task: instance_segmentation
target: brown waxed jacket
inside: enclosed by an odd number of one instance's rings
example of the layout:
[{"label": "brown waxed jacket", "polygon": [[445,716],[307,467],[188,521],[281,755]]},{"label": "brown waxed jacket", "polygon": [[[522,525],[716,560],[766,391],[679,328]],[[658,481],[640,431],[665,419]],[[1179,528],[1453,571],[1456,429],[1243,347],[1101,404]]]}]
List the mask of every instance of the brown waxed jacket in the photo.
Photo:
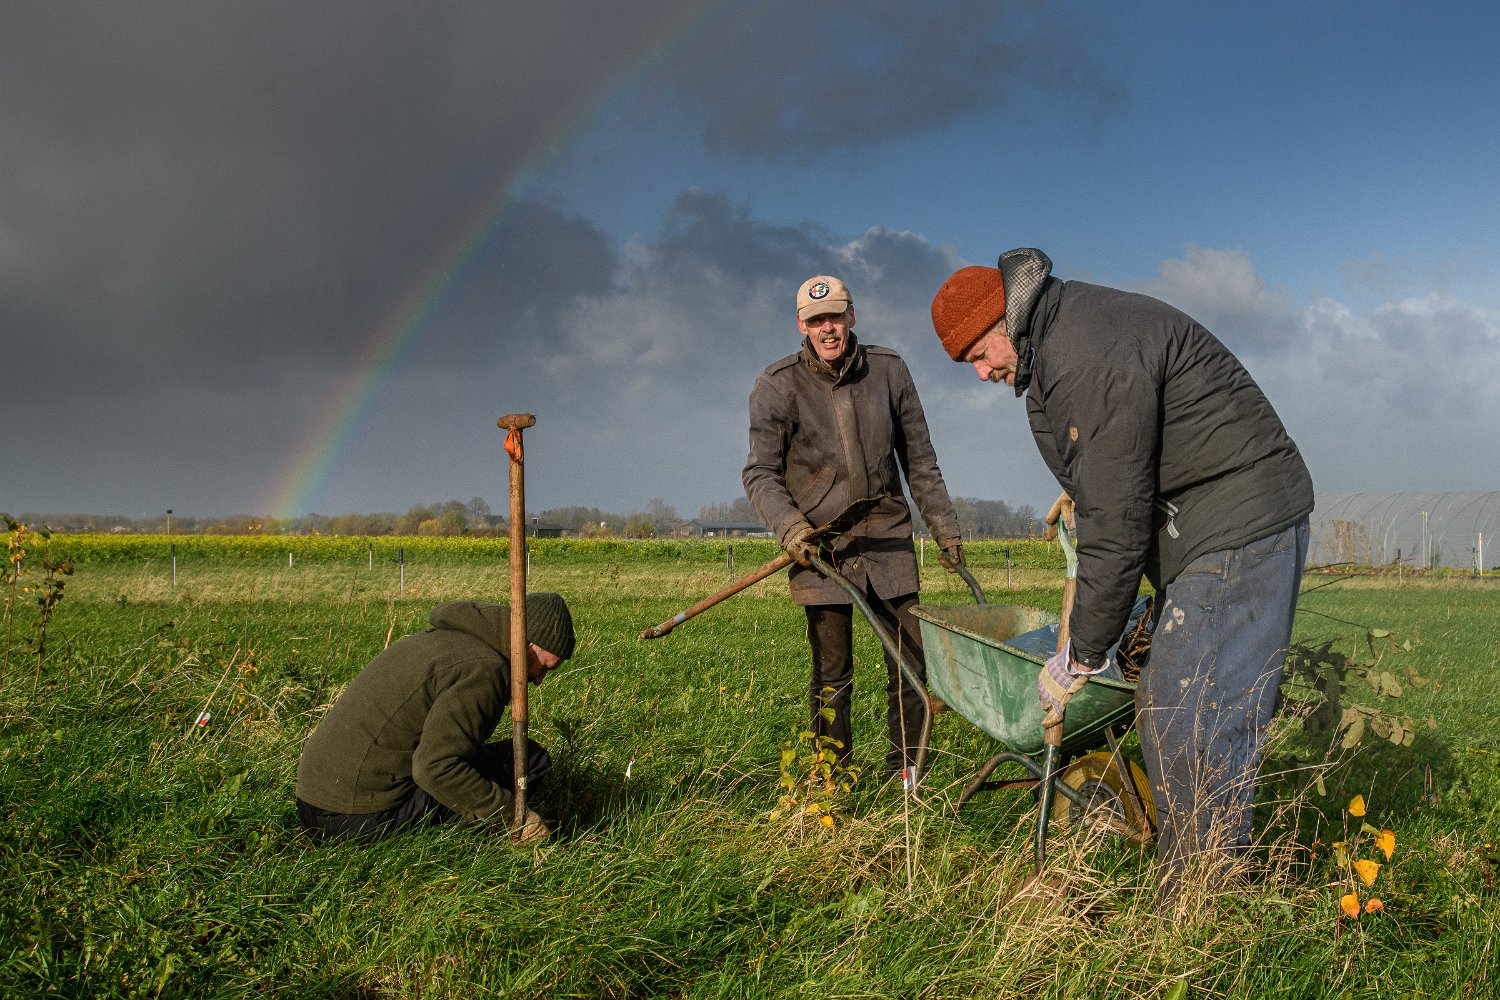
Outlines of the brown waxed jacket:
[{"label": "brown waxed jacket", "polygon": [[[804,337],[802,350],[769,366],[757,379],[749,400],[749,452],[742,476],[746,493],[771,531],[783,545],[798,527],[825,525],[855,500],[883,495],[876,509],[834,544],[834,565],[855,584],[888,598],[918,592],[918,574],[912,538],[911,514],[900,482],[903,475],[931,533],[942,548],[959,542],[958,522],[937,462],[919,397],[907,366],[894,350],[860,344],[851,332],[849,358],[839,374],[818,358]],[[813,569],[793,565],[790,574],[791,595],[797,605],[850,604],[847,593]]]}]

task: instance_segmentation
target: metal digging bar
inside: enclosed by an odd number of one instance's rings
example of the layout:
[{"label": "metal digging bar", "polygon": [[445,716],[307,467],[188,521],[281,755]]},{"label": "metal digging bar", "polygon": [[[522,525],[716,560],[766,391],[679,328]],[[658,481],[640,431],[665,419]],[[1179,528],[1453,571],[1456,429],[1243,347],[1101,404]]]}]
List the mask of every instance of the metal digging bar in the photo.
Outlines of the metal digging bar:
[{"label": "metal digging bar", "polygon": [[[712,595],[700,601],[659,624],[641,632],[639,638],[645,640],[663,637],[685,621],[792,564],[793,558],[788,554],[783,554]],[[879,501],[880,496],[854,501],[834,518],[814,531],[813,540],[821,542],[826,541],[848,530],[861,521]]]},{"label": "metal digging bar", "polygon": [[497,420],[497,427],[507,431],[504,447],[509,456],[510,543],[509,548],[510,582],[510,647],[509,651],[513,756],[513,805],[512,828],[518,841],[524,828],[527,794],[528,736],[528,710],[527,671],[528,636],[526,625],[525,503],[522,431],[536,424],[535,415],[522,413],[504,416]]}]

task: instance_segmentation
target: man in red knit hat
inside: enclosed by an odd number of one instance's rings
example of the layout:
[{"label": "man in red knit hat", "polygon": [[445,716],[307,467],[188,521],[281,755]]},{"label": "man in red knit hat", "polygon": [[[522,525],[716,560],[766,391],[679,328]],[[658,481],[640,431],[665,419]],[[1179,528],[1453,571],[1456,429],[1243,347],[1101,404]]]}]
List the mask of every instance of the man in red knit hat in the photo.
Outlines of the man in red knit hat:
[{"label": "man in red knit hat", "polygon": [[1144,576],[1158,592],[1151,655],[1137,689],[1138,725],[1159,821],[1159,909],[1169,916],[1196,896],[1185,889],[1209,889],[1244,871],[1251,843],[1251,793],[1282,674],[1306,551],[1314,488],[1306,465],[1268,400],[1239,361],[1209,331],[1177,309],[1147,296],[1051,276],[1051,261],[1038,249],[1015,249],[1000,255],[997,267],[966,267],[952,274],[932,301],[933,326],[950,358],[973,365],[981,380],[1005,383],[1026,396],[1029,423],[1041,455],[1076,505],[1077,597],[1070,618],[1070,645],[1048,662],[1037,683],[1044,708],[1058,713],[1089,676],[1107,667],[1107,650],[1119,640]]}]

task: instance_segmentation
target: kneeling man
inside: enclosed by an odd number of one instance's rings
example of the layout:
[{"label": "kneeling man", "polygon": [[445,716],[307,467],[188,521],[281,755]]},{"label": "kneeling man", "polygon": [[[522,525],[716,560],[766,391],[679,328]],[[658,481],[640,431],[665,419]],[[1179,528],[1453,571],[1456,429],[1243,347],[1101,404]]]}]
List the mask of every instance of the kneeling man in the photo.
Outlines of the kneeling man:
[{"label": "kneeling man", "polygon": [[[460,601],[439,605],[429,614],[430,628],[394,643],[373,659],[350,683],[303,746],[296,786],[298,812],[303,828],[318,838],[379,837],[414,827],[444,823],[474,824],[509,833],[514,808],[512,742],[487,743],[510,701],[509,606]],[[527,677],[534,685],[573,654],[576,642],[569,607],[557,593],[536,593],[526,597]],[[543,748],[528,740],[528,787],[550,769],[550,758]],[[542,840],[550,831],[541,817],[528,809],[519,836],[523,842]]]}]

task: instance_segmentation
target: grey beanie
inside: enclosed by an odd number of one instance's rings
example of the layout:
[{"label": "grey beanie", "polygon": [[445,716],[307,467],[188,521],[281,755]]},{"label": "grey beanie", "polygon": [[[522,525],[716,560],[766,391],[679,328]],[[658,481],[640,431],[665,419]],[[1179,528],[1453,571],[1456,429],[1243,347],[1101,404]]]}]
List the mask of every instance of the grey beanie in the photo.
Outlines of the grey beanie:
[{"label": "grey beanie", "polygon": [[544,592],[526,595],[526,623],[529,641],[564,660],[572,657],[576,642],[570,611],[564,599],[557,593]]}]

